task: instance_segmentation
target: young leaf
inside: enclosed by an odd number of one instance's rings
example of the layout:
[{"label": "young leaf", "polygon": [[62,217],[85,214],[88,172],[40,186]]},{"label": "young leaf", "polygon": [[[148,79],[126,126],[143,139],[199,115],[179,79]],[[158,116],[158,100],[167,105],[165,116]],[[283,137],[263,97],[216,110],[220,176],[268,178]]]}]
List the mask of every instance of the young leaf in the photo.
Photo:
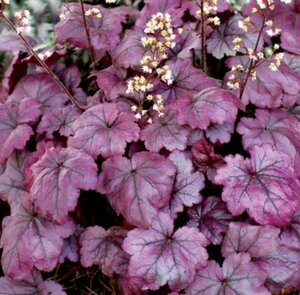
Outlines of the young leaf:
[{"label": "young leaf", "polygon": [[201,233],[203,233],[207,240],[216,245],[221,243],[223,239],[223,234],[227,233],[229,223],[232,221],[233,217],[228,211],[225,203],[219,198],[213,196],[204,199],[200,204],[188,210],[190,219],[188,226],[194,227],[198,227]]},{"label": "young leaf", "polygon": [[231,213],[236,216],[241,214],[246,210],[255,221],[261,224],[267,224],[279,226],[286,226],[291,220],[292,216],[296,209],[297,203],[295,192],[297,184],[296,176],[293,171],[293,160],[287,155],[279,151],[273,151],[269,146],[255,147],[250,151],[251,159],[243,159],[241,155],[229,156],[225,158],[227,165],[218,169],[215,179],[215,183],[224,185],[224,189],[222,195],[223,200],[227,203],[228,208]]},{"label": "young leaf", "polygon": [[213,179],[214,176],[217,168],[218,168],[225,163],[221,155],[215,154],[213,146],[210,144],[204,139],[199,140],[193,144],[192,148],[193,162],[197,167],[200,171],[205,172],[207,176],[209,179]]},{"label": "young leaf", "polygon": [[164,110],[164,116],[160,118],[157,113],[154,118],[153,123],[149,124],[141,133],[141,139],[144,140],[147,149],[152,152],[159,152],[161,148],[165,148],[170,151],[179,150],[184,150],[187,146],[187,141],[189,133],[190,133],[188,129],[183,126],[178,125],[177,120],[177,116],[176,112],[171,109]]},{"label": "young leaf", "polygon": [[[40,103],[35,99],[28,98],[21,101],[19,105],[8,103],[0,104],[0,140],[1,144],[0,163],[2,163],[12,154],[15,149],[23,149],[30,137],[34,133],[29,123],[34,123],[39,117],[41,113],[40,108]],[[31,110],[29,113],[28,111],[29,106]]]},{"label": "young leaf", "polygon": [[103,163],[98,186],[100,192],[107,195],[110,203],[116,212],[123,214],[127,221],[132,224],[140,227],[147,228],[151,223],[153,219],[157,214],[159,210],[167,205],[169,201],[173,186],[173,178],[176,170],[171,161],[158,154],[149,152],[140,152],[133,155],[131,160],[120,156],[116,156],[108,159]]},{"label": "young leaf", "polygon": [[183,288],[192,281],[197,268],[202,267],[206,265],[208,256],[204,246],[206,246],[207,242],[203,235],[194,228],[183,227],[174,232],[172,219],[166,214],[160,213],[155,219],[148,230],[135,229],[129,232],[127,237],[124,241],[123,249],[131,255],[129,264],[128,273],[129,276],[138,278],[143,284],[141,289],[150,289],[155,290],[168,283],[170,288],[175,291]]},{"label": "young leaf", "polygon": [[86,152],[96,158],[101,154],[105,158],[124,153],[127,142],[136,141],[139,139],[139,128],[135,121],[134,114],[119,112],[116,104],[112,103],[104,103],[92,107],[82,114],[75,123],[74,126],[75,131],[74,136],[69,139],[68,144],[69,146]]},{"label": "young leaf", "polygon": [[[43,271],[52,271],[58,262],[59,257],[63,248],[63,239],[71,235],[74,230],[74,224],[67,218],[65,223],[60,225],[55,224],[50,220],[40,216],[31,208],[27,209],[21,204],[13,208],[11,216],[5,217],[3,224],[3,233],[1,237],[1,247],[3,248],[2,261],[2,266],[5,274],[11,278],[20,279],[24,279],[35,267]],[[13,232],[14,238],[11,237]]]},{"label": "young leaf", "polygon": [[255,294],[262,295],[271,295],[271,293],[263,286],[266,279],[265,273],[258,268],[253,262],[250,262],[250,254],[239,253],[241,254],[233,254],[226,258],[223,264],[222,268],[214,261],[209,261],[208,266],[204,269],[197,272],[195,276],[194,280],[188,288],[186,288],[186,294],[193,295],[210,295],[214,294],[223,295],[232,295],[236,294],[243,295],[251,295]]},{"label": "young leaf", "polygon": [[228,91],[215,87],[210,87],[202,90],[196,95],[191,98],[186,98],[186,96],[180,96],[185,98],[183,98],[178,101],[178,120],[179,124],[188,124],[191,128],[196,129],[194,128],[206,129],[210,124],[214,123],[219,124],[223,124],[227,122],[234,122],[237,114],[238,108],[240,108],[242,104],[238,101],[237,97]]},{"label": "young leaf", "polygon": [[96,226],[85,229],[80,238],[81,250],[80,248],[81,258],[81,264],[85,267],[89,267],[95,264],[100,266],[103,273],[108,276],[112,276],[114,272],[115,273],[120,274],[125,274],[128,265],[129,255],[122,250],[122,245],[123,241],[127,234],[127,231],[119,227],[113,227],[106,231],[105,229],[99,226]]},{"label": "young leaf", "polygon": [[49,148],[40,160],[32,166],[32,170],[34,179],[30,192],[30,198],[34,203],[39,213],[50,218],[59,223],[63,223],[68,217],[68,212],[75,209],[79,195],[79,189],[90,190],[95,189],[97,180],[97,166],[92,157],[80,151],[70,148],[66,149],[60,148]]}]

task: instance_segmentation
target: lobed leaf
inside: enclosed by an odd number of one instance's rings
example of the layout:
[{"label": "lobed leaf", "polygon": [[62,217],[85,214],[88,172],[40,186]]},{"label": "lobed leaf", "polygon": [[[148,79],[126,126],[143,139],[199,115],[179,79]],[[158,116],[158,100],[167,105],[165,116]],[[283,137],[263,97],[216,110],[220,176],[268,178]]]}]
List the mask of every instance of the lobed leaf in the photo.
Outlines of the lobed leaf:
[{"label": "lobed leaf", "polygon": [[127,222],[140,227],[147,228],[151,223],[154,217],[158,214],[159,210],[166,206],[169,201],[173,186],[173,178],[176,170],[171,161],[158,154],[149,152],[140,152],[134,154],[130,160],[121,156],[117,156],[107,159],[102,165],[102,172],[99,179],[98,185],[98,189],[101,193],[106,194],[111,205],[118,214],[120,213],[126,218]]},{"label": "lobed leaf", "polygon": [[129,276],[137,278],[142,284],[141,289],[150,289],[155,290],[168,283],[171,290],[178,291],[183,288],[191,282],[194,276],[196,269],[206,265],[208,256],[204,247],[207,242],[203,235],[194,228],[183,227],[174,232],[172,219],[166,214],[160,213],[155,219],[148,230],[135,229],[128,232],[128,236],[124,241],[124,250],[131,255],[129,263],[128,272]]}]

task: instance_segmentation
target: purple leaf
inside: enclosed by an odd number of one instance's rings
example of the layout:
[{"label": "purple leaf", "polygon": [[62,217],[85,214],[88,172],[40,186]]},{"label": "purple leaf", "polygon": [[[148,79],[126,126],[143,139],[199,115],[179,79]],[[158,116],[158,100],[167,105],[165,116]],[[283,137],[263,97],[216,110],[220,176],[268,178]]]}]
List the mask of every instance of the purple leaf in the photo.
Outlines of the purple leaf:
[{"label": "purple leaf", "polygon": [[206,135],[212,143],[218,143],[222,144],[227,143],[230,141],[232,133],[234,132],[234,123],[232,122],[227,122],[223,124],[214,124],[209,126],[206,130]]},{"label": "purple leaf", "polygon": [[188,295],[211,295],[215,294],[222,295],[233,295],[237,294],[242,295],[251,295],[255,294],[264,295],[272,295],[263,285],[267,276],[254,263],[250,262],[250,255],[241,253],[242,254],[233,254],[226,258],[223,264],[222,268],[214,261],[210,261],[205,269],[198,271],[192,284],[185,290]]},{"label": "purple leaf", "polygon": [[97,165],[91,157],[83,152],[70,148],[66,149],[60,148],[49,148],[40,160],[32,166],[32,170],[34,179],[30,192],[30,196],[40,214],[49,217],[54,221],[61,223],[68,219],[68,212],[74,210],[77,204],[77,200],[79,196],[79,189],[90,190],[95,189],[97,180]]},{"label": "purple leaf", "polygon": [[52,109],[62,107],[68,100],[67,96],[57,85],[48,74],[42,73],[41,74],[31,75],[26,75],[19,81],[12,94],[9,96],[7,101],[10,102],[19,103],[26,98],[35,98],[41,102],[44,113],[48,112]]},{"label": "purple leaf", "polygon": [[142,32],[138,32],[131,30],[126,30],[125,35],[121,42],[117,47],[113,54],[113,59],[114,63],[117,67],[126,68],[124,69],[131,68],[138,68],[142,67],[140,62],[142,57],[146,52],[146,50],[142,44],[141,39],[143,35]]},{"label": "purple leaf", "polygon": [[41,134],[46,131],[48,138],[52,138],[54,132],[58,131],[60,135],[67,137],[74,133],[74,123],[79,116],[80,116],[80,112],[72,104],[63,108],[57,108],[50,112],[45,114],[42,119],[37,128],[37,132]]},{"label": "purple leaf", "polygon": [[293,166],[292,159],[287,155],[279,151],[275,151],[271,150],[270,146],[264,146],[260,148],[255,146],[250,152],[252,159],[243,159],[241,155],[229,156],[225,158],[227,165],[218,169],[215,179],[215,183],[224,185],[224,189],[222,195],[223,200],[227,203],[228,208],[231,213],[236,216],[241,214],[246,210],[251,217],[257,222],[261,224],[269,224],[279,226],[286,226],[291,220],[292,216],[296,209],[297,203],[295,192],[295,188],[298,184],[292,166]]},{"label": "purple leaf", "polygon": [[300,252],[300,205],[299,205],[296,212],[294,214],[292,218],[291,224],[287,227],[283,229],[280,238],[281,236],[281,243],[287,247],[290,247],[296,249]]},{"label": "purple leaf", "polygon": [[[53,270],[57,263],[63,247],[63,239],[71,235],[74,230],[74,224],[67,218],[65,224],[57,225],[51,221],[40,216],[32,209],[26,209],[23,205],[19,204],[18,206],[13,208],[11,215],[5,218],[3,222],[3,233],[1,239],[1,247],[3,248],[2,261],[2,266],[5,274],[11,278],[22,279],[26,277],[35,267],[42,271],[49,271]],[[14,236],[12,239],[12,232]]]},{"label": "purple leaf", "polygon": [[[97,8],[101,14],[100,18],[93,16],[86,17],[87,23],[89,29],[92,48],[96,51],[104,50],[112,51],[120,41],[119,35],[122,31],[122,23],[126,21],[126,15],[132,11],[125,7],[120,7],[112,9],[107,9],[99,5],[91,5],[85,4],[84,7],[85,11],[93,8]],[[57,37],[57,41],[61,44],[70,43],[80,48],[88,48],[89,46],[84,26],[81,8],[79,3],[69,3],[67,4],[63,4],[61,8],[61,12],[65,17],[55,27],[55,32]]]},{"label": "purple leaf", "polygon": [[103,273],[108,276],[112,276],[114,272],[115,273],[124,275],[127,269],[129,255],[122,250],[122,245],[123,241],[127,234],[127,231],[119,227],[113,227],[106,231],[105,229],[99,226],[95,226],[93,227],[88,227],[82,234],[80,238],[81,250],[80,249],[81,257],[81,264],[85,267],[89,267],[95,264],[100,266]]},{"label": "purple leaf", "polygon": [[291,69],[295,72],[300,73],[300,56],[298,55],[288,54],[290,53],[285,52],[283,58],[283,60],[289,67]]},{"label": "purple leaf", "polygon": [[160,88],[155,91],[159,93],[163,96],[164,101],[168,103],[174,103],[184,98],[188,100],[190,99],[202,90],[208,87],[216,86],[216,82],[212,79],[205,75],[201,70],[196,68],[192,66],[191,61],[187,59],[183,60],[177,59],[179,60],[166,62],[171,70],[174,82],[170,85],[165,84],[167,83],[161,84]]},{"label": "purple leaf", "polygon": [[107,195],[110,203],[116,212],[123,214],[127,221],[134,225],[142,227],[148,227],[160,209],[166,206],[169,201],[173,186],[173,178],[176,170],[171,161],[158,154],[149,152],[140,152],[133,155],[131,160],[121,156],[117,156],[108,159],[103,163],[98,186],[100,192]]},{"label": "purple leaf", "polygon": [[170,201],[169,210],[172,217],[176,217],[176,213],[183,211],[184,206],[190,207],[195,204],[197,204],[203,199],[199,191],[204,188],[204,176],[199,172],[194,172],[193,165],[191,159],[185,153],[176,151],[169,156],[169,159],[173,162],[177,169],[173,193]]},{"label": "purple leaf", "polygon": [[222,246],[222,254],[226,257],[233,253],[240,253],[244,252],[250,254],[254,263],[264,270],[270,281],[283,284],[289,280],[297,269],[297,262],[288,250],[280,245],[279,235],[280,231],[279,229],[269,225],[261,226],[254,226],[246,223],[236,222],[230,224],[229,229],[224,239]]},{"label": "purple leaf", "polygon": [[189,25],[185,25],[183,28],[183,32],[180,34],[176,36],[176,45],[174,49],[173,48],[172,53],[174,53],[174,58],[183,59],[191,59],[193,55],[192,50],[195,49],[200,49],[201,47],[201,39],[195,30],[194,26]]},{"label": "purple leaf", "polygon": [[37,143],[35,152],[29,154],[28,158],[26,161],[24,168],[24,176],[23,186],[25,187],[26,191],[30,191],[30,189],[34,180],[32,169],[32,165],[38,161],[43,155],[46,151],[48,149],[53,147],[54,143],[50,141],[46,142],[47,141],[41,141]]},{"label": "purple leaf", "polygon": [[188,129],[183,126],[178,125],[177,120],[177,116],[176,112],[171,109],[164,110],[164,116],[160,118],[157,113],[154,118],[153,123],[149,124],[141,133],[141,138],[145,143],[146,148],[150,151],[155,152],[159,152],[161,148],[165,148],[170,151],[179,150],[184,150],[187,146],[187,141],[189,133],[190,133]]},{"label": "purple leaf", "polygon": [[198,94],[191,98],[186,98],[186,96],[178,101],[178,120],[179,124],[188,124],[191,128],[196,129],[194,128],[206,129],[210,124],[214,123],[219,124],[223,124],[227,122],[234,122],[236,118],[237,112],[241,105],[235,95],[226,90],[215,87],[210,87],[200,91]]},{"label": "purple leaf", "polygon": [[[274,71],[269,68],[270,63],[273,59],[265,59],[264,62],[259,63],[255,68],[257,79],[249,79],[243,93],[242,102],[246,105],[250,102],[258,107],[263,108],[267,107],[270,108],[277,108],[281,106],[290,107],[294,105],[300,92],[300,77],[295,73],[282,61],[277,71]],[[247,69],[249,65],[249,59],[246,57],[236,57],[230,59],[227,65],[230,66],[238,64],[242,64]],[[245,78],[246,73],[237,74],[235,71],[234,74],[241,79]],[[233,72],[230,72],[226,75],[230,76]]]},{"label": "purple leaf", "polygon": [[57,283],[53,281],[43,281],[41,274],[38,271],[34,270],[23,280],[19,281],[6,277],[0,277],[0,289],[1,294],[10,295],[67,295],[63,290],[62,286]]},{"label": "purple leaf", "polygon": [[[40,103],[36,99],[32,99],[28,98],[23,100],[19,105],[9,104],[11,103],[0,104],[0,140],[1,144],[0,155],[0,163],[2,163],[12,154],[15,149],[23,149],[30,137],[33,133],[32,129],[29,123],[34,123],[39,117],[41,113],[40,108]],[[30,108],[30,112],[28,112],[28,108]]]},{"label": "purple leaf", "polygon": [[0,195],[2,200],[8,201],[9,205],[12,207],[16,206],[19,202],[21,195],[26,191],[23,184],[24,178],[24,167],[28,157],[28,154],[24,152],[20,153],[16,152],[10,156],[6,163],[6,167],[4,172],[0,176]]},{"label": "purple leaf", "polygon": [[[15,53],[19,51],[26,51],[28,50],[24,43],[20,38],[18,35],[13,32],[14,33],[1,33],[0,40],[0,51],[4,51],[11,52]],[[36,41],[32,37],[26,36],[27,41],[29,41],[29,44],[34,45],[35,45]]]},{"label": "purple leaf", "polygon": [[68,89],[70,92],[78,102],[82,105],[86,105],[86,101],[87,97],[86,93],[79,87],[81,82],[81,74],[77,66],[73,64],[73,65],[67,67],[58,73],[59,76],[61,80]]},{"label": "purple leaf", "polygon": [[99,105],[92,107],[82,114],[79,119],[75,122],[74,126],[75,132],[74,136],[69,139],[68,146],[83,150],[95,158],[100,154],[105,158],[124,153],[127,142],[136,141],[139,139],[139,126],[134,122],[135,120],[133,113],[132,114],[119,112],[116,104],[103,103]]},{"label": "purple leaf", "polygon": [[167,214],[161,213],[155,219],[151,227],[147,230],[135,229],[129,232],[127,237],[124,241],[124,250],[131,255],[128,271],[129,276],[133,277],[137,277],[142,285],[141,289],[151,289],[155,290],[168,283],[171,289],[175,291],[183,288],[192,281],[196,269],[206,265],[208,256],[205,247],[207,242],[203,235],[194,228],[183,227],[174,232],[172,219]]},{"label": "purple leaf", "polygon": [[118,69],[114,66],[113,65],[108,68],[100,71],[96,71],[92,74],[97,77],[96,78],[97,84],[99,87],[104,93],[108,101],[114,101],[118,97],[121,95],[125,95],[127,89],[127,85],[125,81],[126,77],[126,71],[123,69]]},{"label": "purple leaf", "polygon": [[188,226],[194,227],[198,227],[201,233],[203,233],[207,240],[216,245],[221,244],[223,239],[223,234],[227,233],[229,223],[232,221],[233,217],[228,211],[225,203],[219,198],[213,196],[204,199],[201,204],[189,209],[189,214],[190,220]]},{"label": "purple leaf", "polygon": [[66,239],[64,239],[64,244],[62,252],[59,258],[59,263],[63,264],[66,260],[67,259],[70,261],[74,262],[78,262],[79,260],[79,237],[82,232],[83,232],[83,228],[79,225],[77,225],[75,231],[75,233]]},{"label": "purple leaf", "polygon": [[[223,59],[224,55],[229,56],[234,56],[238,52],[234,49],[235,45],[232,41],[236,38],[242,38],[244,46],[241,46],[240,52],[246,54],[244,47],[249,48],[254,48],[256,41],[258,37],[258,31],[253,24],[248,25],[248,31],[246,32],[242,29],[238,27],[238,22],[244,19],[242,16],[237,14],[230,18],[227,22],[223,23],[217,28],[214,31],[211,36],[207,41],[207,51],[211,54],[218,59]],[[263,40],[261,37],[257,50],[262,50]]]},{"label": "purple leaf", "polygon": [[237,128],[237,132],[243,135],[243,144],[246,149],[250,149],[255,146],[261,146],[265,144],[270,144],[274,150],[280,150],[290,155],[293,159],[296,157],[297,149],[297,144],[299,147],[299,134],[294,130],[293,125],[293,121],[288,113],[282,110],[269,110],[258,109],[256,112],[256,118],[242,118]]}]

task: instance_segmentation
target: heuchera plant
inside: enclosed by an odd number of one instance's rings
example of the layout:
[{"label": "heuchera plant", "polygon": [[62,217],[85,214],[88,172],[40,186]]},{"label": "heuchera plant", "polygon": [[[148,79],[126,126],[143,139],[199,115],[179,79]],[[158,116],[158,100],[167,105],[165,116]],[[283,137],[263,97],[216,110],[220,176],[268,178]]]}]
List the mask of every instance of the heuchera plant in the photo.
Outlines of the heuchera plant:
[{"label": "heuchera plant", "polygon": [[251,0],[244,5],[223,0],[183,0],[107,1],[92,5],[90,0],[61,4],[61,14],[54,26],[55,42],[42,46],[36,46],[44,41],[37,32],[28,10],[7,14],[9,1],[1,0],[0,5],[0,19],[7,29],[0,35],[0,49],[8,60],[0,89],[0,189],[1,206],[10,208],[2,219],[0,247],[3,276],[0,280],[0,294],[36,294],[40,295],[81,294],[107,294],[99,290],[83,293],[79,286],[71,288],[64,279],[96,266],[96,276],[105,277],[114,287],[114,294],[230,295],[277,294],[282,290],[300,290],[300,36],[300,0]]}]

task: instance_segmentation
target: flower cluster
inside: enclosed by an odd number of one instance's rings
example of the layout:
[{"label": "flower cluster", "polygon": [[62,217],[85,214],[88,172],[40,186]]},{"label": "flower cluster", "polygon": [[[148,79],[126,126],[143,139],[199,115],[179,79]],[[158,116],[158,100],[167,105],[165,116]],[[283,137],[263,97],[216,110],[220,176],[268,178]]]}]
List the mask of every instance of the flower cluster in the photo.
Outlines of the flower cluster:
[{"label": "flower cluster", "polygon": [[[170,85],[173,83],[173,78],[171,70],[168,65],[161,64],[168,59],[168,51],[174,48],[176,44],[175,40],[176,36],[173,31],[170,14],[158,12],[151,17],[151,18],[147,23],[144,31],[145,35],[141,38],[141,42],[144,48],[147,50],[140,62],[144,75],[136,76],[132,79],[128,81],[126,94],[128,94],[136,92],[144,94],[153,90],[153,81],[154,77],[158,77],[161,81]],[[145,100],[153,102],[153,110],[159,113],[159,116],[163,116],[163,111],[164,109],[162,95],[147,95]],[[135,117],[139,119],[148,112],[144,109],[133,105],[132,110],[136,113]]]},{"label": "flower cluster", "polygon": [[91,8],[93,9],[89,9],[85,12],[85,16],[90,16],[95,17],[99,19],[102,18],[102,15],[99,9],[97,8]]},{"label": "flower cluster", "polygon": [[24,10],[24,11],[15,12],[14,17],[16,21],[16,28],[18,33],[28,33],[31,31],[30,18],[30,13],[28,10]]},{"label": "flower cluster", "polygon": [[[252,80],[256,80],[257,74],[254,68],[262,61],[269,61],[269,69],[273,71],[277,71],[285,54],[281,52],[277,52],[281,47],[277,44],[267,47],[262,50],[258,50],[258,46],[259,40],[257,40],[255,48],[249,48],[244,44],[244,40],[240,37],[233,38],[234,49],[238,52],[246,52],[251,62],[250,63],[249,68],[244,68],[244,65],[239,64],[232,66],[231,70],[232,74],[228,78],[227,86],[231,89],[238,89],[242,88],[243,80],[238,73],[245,72],[247,77],[251,78]],[[262,28],[268,36],[273,37],[278,35],[282,32],[280,29],[275,27],[273,20],[268,19],[268,15],[271,10],[274,10],[275,5],[273,0],[256,0],[257,6],[253,7],[251,12],[260,14],[262,17]],[[238,21],[238,27],[244,31],[248,32],[250,28],[255,26],[253,21],[249,15],[242,20]],[[287,0],[280,1],[287,4],[291,2]],[[262,34],[257,37],[262,39]]]},{"label": "flower cluster", "polygon": [[220,18],[217,16],[209,17],[207,16],[212,15],[216,13],[217,11],[217,0],[201,0],[200,7],[201,8],[196,11],[196,16],[200,19],[208,17],[207,19],[207,23],[215,26],[219,26],[220,24]]}]

